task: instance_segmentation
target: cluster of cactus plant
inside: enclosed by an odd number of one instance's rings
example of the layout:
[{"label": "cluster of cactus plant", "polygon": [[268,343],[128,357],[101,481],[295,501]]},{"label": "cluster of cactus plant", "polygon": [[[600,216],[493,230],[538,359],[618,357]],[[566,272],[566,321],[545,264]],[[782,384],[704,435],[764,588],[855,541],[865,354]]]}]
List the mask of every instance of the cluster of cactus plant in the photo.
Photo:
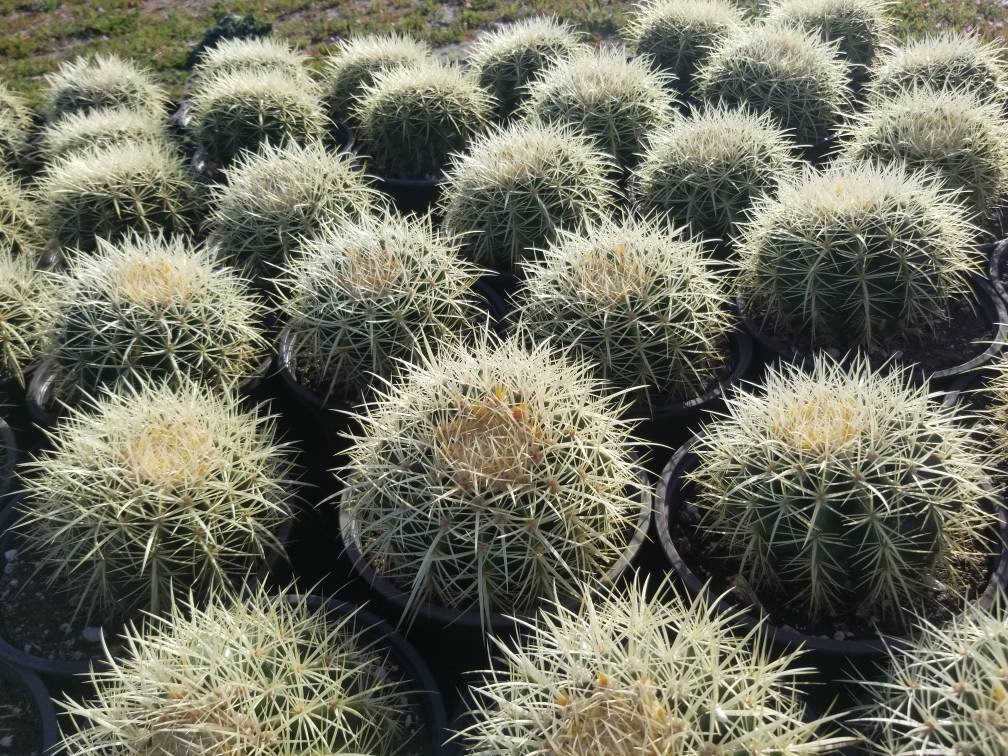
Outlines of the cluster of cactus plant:
[{"label": "cluster of cactus plant", "polygon": [[863,71],[872,65],[890,39],[890,21],[885,4],[870,0],[776,0],[768,11],[767,21],[776,24],[790,24],[807,32],[818,35],[824,42],[836,44],[838,51],[846,62]]},{"label": "cluster of cactus plant", "polygon": [[672,83],[683,97],[691,95],[694,74],[710,53],[724,38],[736,32],[745,22],[743,10],[730,0],[648,0],[639,6],[629,20],[626,32],[638,55],[647,56],[660,68],[674,76]]},{"label": "cluster of cactus plant", "polygon": [[529,85],[528,95],[522,106],[523,116],[550,124],[560,124],[579,129],[595,140],[599,148],[610,154],[620,166],[632,167],[651,133],[666,125],[673,118],[675,99],[669,75],[655,69],[645,58],[628,58],[626,51],[616,48],[579,50],[545,70]]},{"label": "cluster of cactus plant", "polygon": [[347,120],[352,114],[354,104],[363,91],[364,87],[373,83],[375,77],[380,71],[402,65],[415,65],[425,63],[432,55],[428,45],[405,35],[391,33],[380,35],[363,35],[341,40],[331,55],[326,59],[323,74],[323,84],[324,98],[330,117],[336,120]]},{"label": "cluster of cactus plant", "polygon": [[58,289],[56,317],[48,355],[60,377],[60,395],[70,399],[78,391],[93,395],[102,388],[144,377],[199,380],[216,387],[234,384],[253,373],[266,347],[260,329],[263,307],[247,290],[249,283],[218,263],[214,250],[195,246],[182,237],[143,237],[135,235],[114,244],[101,240],[93,253],[75,255]]},{"label": "cluster of cactus plant", "polygon": [[271,275],[303,238],[313,235],[323,222],[338,216],[356,216],[369,211],[379,202],[379,195],[366,184],[362,172],[348,155],[327,150],[322,143],[314,140],[304,145],[292,141],[282,145],[265,144],[257,152],[240,154],[224,173],[224,180],[211,189],[206,224],[208,240],[226,259],[247,268],[252,275]]},{"label": "cluster of cactus plant", "polygon": [[104,620],[141,610],[157,613],[168,610],[176,597],[205,596],[217,586],[239,586],[270,553],[283,553],[280,528],[292,518],[292,454],[276,438],[275,419],[256,410],[244,410],[235,393],[192,383],[145,380],[89,400],[86,405],[74,410],[50,433],[51,448],[22,466],[23,498],[16,527],[24,549],[35,557],[41,579],[72,596],[81,615]]},{"label": "cluster of cactus plant", "polygon": [[243,151],[255,151],[265,142],[279,144],[289,140],[301,143],[324,137],[330,122],[324,113],[319,86],[308,77],[294,75],[282,69],[240,69],[209,73],[192,95],[191,108],[192,136],[209,160],[220,166],[227,165]]},{"label": "cluster of cactus plant", "polygon": [[409,179],[439,178],[452,153],[463,151],[470,139],[489,124],[494,105],[492,96],[457,66],[431,60],[383,69],[375,73],[372,83],[363,86],[354,106],[353,119],[365,153],[371,156],[376,170],[386,176]]},{"label": "cluster of cactus plant", "polygon": [[853,122],[841,143],[840,158],[850,160],[869,160],[885,163],[900,162],[913,170],[921,169],[939,175],[949,188],[963,191],[961,199],[980,216],[992,215],[1008,192],[1008,125],[998,104],[982,100],[967,90],[946,92],[921,86],[876,103]]},{"label": "cluster of cactus plant", "polygon": [[449,343],[403,371],[399,381],[372,401],[349,448],[342,504],[362,556],[380,575],[410,594],[404,618],[429,605],[479,613],[485,626],[492,614],[530,615],[544,596],[579,596],[581,583],[606,575],[628,544],[640,506],[639,468],[630,452],[629,424],[619,418],[624,404],[591,375],[591,366],[571,359],[543,344],[524,348],[516,337],[496,344],[487,337],[472,345]]},{"label": "cluster of cactus plant", "polygon": [[168,617],[133,626],[124,633],[128,654],[106,671],[90,672],[96,697],[78,702],[68,698],[63,705],[76,723],[76,730],[65,733],[62,746],[69,756],[100,753],[200,754],[204,756],[274,756],[278,754],[365,754],[369,756],[407,756],[415,752],[419,728],[414,683],[398,670],[387,646],[372,639],[363,617],[354,611],[342,614],[313,606],[308,597],[286,598],[270,596],[260,589],[246,599],[219,592],[207,606],[178,604]]},{"label": "cluster of cactus plant", "polygon": [[580,34],[569,24],[552,17],[535,16],[502,26],[498,29],[480,34],[469,51],[468,64],[476,73],[479,83],[495,97],[497,117],[506,121],[512,117],[527,94],[527,85],[537,77],[541,71],[581,50],[586,49]]},{"label": "cluster of cactus plant", "polygon": [[130,142],[148,142],[167,144],[168,140],[165,128],[161,120],[147,112],[124,107],[114,107],[69,114],[46,126],[39,136],[38,152],[44,162],[51,162],[72,153],[82,152],[94,146],[109,146]]},{"label": "cluster of cactus plant", "polygon": [[713,106],[693,113],[653,136],[635,172],[632,187],[635,202],[642,210],[666,213],[676,222],[688,226],[693,234],[721,240],[729,239],[754,202],[764,194],[772,194],[779,182],[797,176],[797,161],[793,153],[793,143],[785,132],[778,128],[769,114],[756,115],[746,110]]},{"label": "cluster of cactus plant", "polygon": [[284,40],[268,36],[262,37],[225,39],[206,51],[192,69],[189,82],[190,87],[195,90],[201,87],[202,83],[216,75],[231,74],[240,71],[255,71],[270,70],[283,72],[296,79],[309,77],[306,65],[308,57]]},{"label": "cluster of cactus plant", "polygon": [[70,154],[46,166],[39,179],[39,189],[44,202],[43,220],[52,239],[64,248],[92,250],[99,239],[118,239],[130,233],[187,233],[191,230],[195,199],[195,188],[178,155],[167,146],[153,142],[125,142],[120,144],[96,145]]},{"label": "cluster of cactus plant", "polygon": [[38,256],[44,243],[44,231],[42,225],[42,211],[39,205],[13,174],[0,171],[0,251],[8,251],[14,254],[29,257],[35,260]]},{"label": "cluster of cactus plant", "polygon": [[471,289],[481,270],[461,261],[457,239],[434,231],[430,218],[387,214],[328,222],[315,238],[304,243],[282,268],[278,308],[291,332],[291,351],[300,381],[317,388],[325,399],[356,400],[373,380],[390,380],[400,365],[425,351],[428,346],[478,328],[486,316],[477,305]]},{"label": "cluster of cactus plant", "polygon": [[97,55],[79,58],[64,63],[54,72],[45,76],[48,87],[46,94],[47,111],[50,120],[55,121],[64,115],[106,108],[124,107],[149,113],[154,116],[163,116],[167,103],[167,96],[164,90],[154,82],[147,71],[141,69],[133,62],[114,55]]},{"label": "cluster of cactus plant", "polygon": [[32,117],[30,108],[24,98],[0,83],[0,167],[11,169],[17,167],[26,149],[29,139],[29,133],[32,126]]},{"label": "cluster of cactus plant", "polygon": [[13,380],[24,386],[24,370],[40,358],[44,342],[51,323],[54,297],[50,280],[36,268],[34,259],[23,255],[13,255],[11,251],[0,248],[0,380]]},{"label": "cluster of cactus plant", "polygon": [[981,558],[995,516],[988,510],[986,458],[976,437],[956,420],[953,410],[939,404],[926,386],[915,385],[909,371],[888,366],[874,373],[864,358],[856,358],[847,367],[820,353],[807,371],[791,365],[770,369],[759,392],[738,391],[727,399],[727,414],[701,429],[692,448],[699,462],[689,475],[702,527],[714,536],[733,567],[759,595],[773,595],[812,619],[858,616],[902,627],[909,612],[933,595],[938,577],[953,589],[964,590],[961,562]]},{"label": "cluster of cactus plant", "polygon": [[898,164],[883,166],[870,163],[838,164],[823,172],[806,171],[801,177],[781,184],[775,196],[762,198],[751,210],[751,220],[741,228],[737,248],[739,271],[738,285],[746,300],[746,312],[780,334],[830,346],[871,345],[889,333],[925,333],[947,319],[953,301],[973,297],[969,275],[979,268],[970,246],[977,233],[963,205],[935,179],[920,173],[912,174]]},{"label": "cluster of cactus plant", "polygon": [[847,69],[829,45],[812,34],[789,25],[765,24],[746,27],[727,37],[711,52],[697,74],[695,87],[698,95],[709,103],[721,103],[731,107],[748,106],[756,112],[767,112],[802,145],[812,146],[827,138],[845,110],[849,100]]},{"label": "cluster of cactus plant", "polygon": [[465,153],[455,157],[449,169],[442,199],[445,228],[462,236],[460,242],[465,253],[477,262],[508,270],[553,238],[560,229],[581,227],[586,221],[599,218],[614,207],[616,186],[609,178],[615,167],[607,155],[598,151],[593,141],[569,127],[520,122],[476,138]]},{"label": "cluster of cactus plant", "polygon": [[582,358],[595,364],[600,375],[620,389],[641,389],[642,398],[651,403],[685,399],[703,392],[716,380],[717,371],[729,362],[729,349],[733,320],[727,312],[727,289],[698,242],[684,239],[666,220],[625,218],[592,224],[580,233],[563,232],[542,254],[542,260],[526,266],[526,282],[516,298],[524,334],[535,341],[548,341],[574,351]]},{"label": "cluster of cactus plant", "polygon": [[834,716],[808,721],[797,683],[814,671],[797,665],[800,653],[772,654],[761,625],[741,634],[733,631],[732,618],[717,611],[703,595],[686,602],[665,581],[654,592],[638,577],[625,591],[584,591],[579,611],[557,602],[544,609],[538,620],[527,623],[521,641],[509,643],[494,639],[504,659],[474,688],[477,696],[472,725],[459,734],[467,754],[486,756],[547,753],[558,756],[656,754],[755,754],[812,753],[835,750],[851,740],[827,732]]}]

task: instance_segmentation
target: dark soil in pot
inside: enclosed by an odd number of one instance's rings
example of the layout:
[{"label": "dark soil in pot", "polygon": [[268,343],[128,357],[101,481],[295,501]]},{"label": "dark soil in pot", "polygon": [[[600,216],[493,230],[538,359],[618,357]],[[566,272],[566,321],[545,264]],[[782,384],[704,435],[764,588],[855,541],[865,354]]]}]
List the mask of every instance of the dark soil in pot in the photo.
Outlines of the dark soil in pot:
[{"label": "dark soil in pot", "polygon": [[421,215],[437,205],[445,182],[444,178],[432,178],[412,179],[370,174],[376,188],[391,198],[396,208],[402,213],[414,213]]},{"label": "dark soil in pot", "polygon": [[28,670],[0,663],[0,756],[41,756],[49,753],[59,740],[59,736],[55,710],[47,690],[39,678]]},{"label": "dark soil in pot", "polygon": [[[879,633],[879,629],[865,618],[852,615],[830,621],[812,622],[802,615],[800,609],[789,606],[788,597],[761,591],[758,595],[746,585],[741,585],[716,541],[699,527],[699,515],[690,504],[691,490],[683,476],[695,467],[697,461],[689,442],[678,449],[664,469],[655,497],[655,522],[660,542],[668,560],[692,595],[703,591],[705,584],[712,597],[725,594],[719,605],[726,611],[748,610],[738,620],[744,627],[752,627],[758,620],[758,606],[767,617],[767,632],[776,645],[792,648],[803,647],[821,657],[847,659],[885,657],[886,645],[898,646],[901,631]],[[977,564],[966,578],[969,585],[966,598],[987,605],[1008,585],[1008,550],[1003,545],[982,564]],[[930,621],[936,622],[961,610],[961,602],[950,590],[935,593],[925,613]],[[994,536],[1004,544],[1008,534],[1008,523],[1002,510]]]}]

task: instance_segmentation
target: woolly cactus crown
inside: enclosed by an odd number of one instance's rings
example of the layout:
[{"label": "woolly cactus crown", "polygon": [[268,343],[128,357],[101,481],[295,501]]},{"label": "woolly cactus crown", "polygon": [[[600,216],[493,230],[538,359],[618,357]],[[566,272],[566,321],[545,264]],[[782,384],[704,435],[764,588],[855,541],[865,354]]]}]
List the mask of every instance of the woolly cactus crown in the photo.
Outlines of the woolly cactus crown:
[{"label": "woolly cactus crown", "polygon": [[309,57],[285,40],[267,36],[263,37],[223,39],[203,53],[198,62],[192,69],[190,83],[191,89],[197,89],[206,81],[216,75],[245,71],[253,72],[269,70],[283,72],[295,78],[303,78],[307,81],[311,78],[306,67]]},{"label": "woolly cactus crown", "polygon": [[0,250],[8,251],[13,254],[29,257],[34,262],[40,253],[43,245],[44,237],[42,226],[41,209],[36,201],[21,185],[13,174],[0,171]]},{"label": "woolly cactus crown", "polygon": [[98,239],[116,240],[130,233],[186,233],[190,232],[195,198],[195,188],[177,154],[164,145],[151,142],[127,142],[103,146],[99,144],[67,156],[46,166],[39,182],[40,194],[43,200],[44,220],[53,239],[63,247],[88,251],[93,249]]},{"label": "woolly cactus crown", "polygon": [[798,162],[793,153],[793,143],[788,134],[780,129],[768,113],[757,115],[747,110],[712,106],[692,113],[652,137],[635,173],[632,188],[634,201],[645,212],[665,212],[676,223],[688,225],[692,233],[711,239],[728,240],[755,201],[765,193],[772,194],[779,182],[796,176]]},{"label": "woolly cactus crown", "polygon": [[814,670],[795,666],[798,653],[771,654],[761,625],[740,636],[732,629],[732,619],[707,604],[703,595],[686,603],[666,580],[653,595],[639,578],[623,591],[600,592],[584,588],[581,609],[577,612],[557,603],[549,605],[518,642],[495,641],[504,659],[478,686],[474,724],[462,733],[469,754],[500,756],[516,753],[550,753],[558,756],[660,754],[776,754],[832,751],[848,740],[823,733],[832,717],[806,722],[804,703],[794,683]]},{"label": "woolly cactus crown", "polygon": [[1008,66],[1003,59],[1001,48],[991,43],[984,42],[975,36],[948,32],[942,32],[914,40],[892,49],[878,61],[874,69],[869,92],[874,99],[881,100],[918,86],[929,86],[934,89],[947,91],[966,90],[983,99],[993,100],[1003,105],[1008,97]]},{"label": "woolly cactus crown", "polygon": [[696,87],[698,94],[709,103],[720,102],[731,107],[747,105],[757,112],[769,112],[782,128],[789,130],[800,144],[811,145],[826,138],[848,105],[847,70],[832,48],[817,37],[791,26],[776,24],[766,24],[759,26],[743,27],[737,33],[725,38],[710,54],[698,73]]},{"label": "woolly cactus crown", "polygon": [[674,99],[669,87],[670,76],[653,68],[648,61],[638,58],[629,59],[625,50],[615,48],[580,50],[544,71],[529,86],[529,94],[523,105],[524,116],[550,124],[561,124],[579,129],[595,140],[599,148],[610,154],[622,166],[631,166],[651,133],[667,124],[674,116]]},{"label": "woolly cactus crown", "polygon": [[352,439],[345,475],[348,487],[341,502],[363,557],[384,577],[410,594],[405,616],[428,604],[479,613],[485,625],[492,613],[528,615],[545,595],[578,596],[583,581],[604,576],[627,546],[640,505],[638,467],[631,457],[628,424],[619,419],[621,402],[590,376],[590,366],[570,360],[542,344],[523,349],[516,338],[497,345],[486,340],[474,347],[448,344],[419,364],[405,369],[402,378],[371,404],[360,434]]},{"label": "woolly cactus crown", "polygon": [[915,385],[908,371],[886,367],[876,373],[859,357],[848,368],[819,353],[809,371],[791,365],[771,369],[758,393],[739,391],[727,399],[727,414],[701,429],[693,448],[700,462],[688,477],[697,487],[695,502],[703,516],[701,527],[714,534],[740,575],[762,595],[773,595],[812,618],[829,618],[846,612],[901,625],[907,613],[934,592],[934,580],[963,589],[962,560],[977,559],[994,516],[985,512],[987,469],[978,440],[930,395],[928,387]]},{"label": "woolly cactus crown", "polygon": [[1008,125],[998,104],[980,99],[967,90],[943,91],[924,87],[903,92],[876,103],[854,121],[842,141],[841,158],[879,161],[884,163],[899,161],[913,170],[925,170],[941,177],[949,188],[963,191],[961,199],[980,216],[992,215],[1008,191]]},{"label": "woolly cactus crown", "polygon": [[279,754],[366,754],[370,756],[408,756],[417,750],[418,711],[415,702],[417,693],[396,669],[387,649],[368,638],[363,618],[356,613],[338,614],[312,608],[307,598],[283,600],[258,589],[248,600],[220,592],[207,607],[179,605],[164,619],[151,619],[144,628],[134,626],[125,633],[128,654],[107,672],[93,671],[90,676],[97,697],[80,703],[68,700],[64,705],[78,723],[79,730],[64,736],[63,747],[74,756],[101,752],[131,754],[151,752],[208,756],[275,756]]},{"label": "woolly cactus crown", "polygon": [[428,44],[406,35],[392,33],[379,35],[363,35],[340,40],[333,54],[326,59],[323,74],[324,97],[332,118],[346,119],[351,115],[355,101],[380,71],[402,65],[422,64],[431,57],[431,50]]},{"label": "woolly cactus crown", "polygon": [[247,293],[247,282],[219,264],[214,250],[195,246],[181,237],[172,238],[131,236],[116,245],[100,240],[94,253],[75,255],[59,292],[57,318],[50,355],[63,379],[62,392],[71,394],[77,389],[93,395],[99,388],[149,376],[201,380],[212,386],[229,386],[252,374],[266,346],[259,328],[263,308],[257,299]]},{"label": "woolly cactus crown", "polygon": [[383,69],[376,73],[372,83],[363,87],[353,111],[363,149],[372,157],[376,170],[386,175],[409,179],[439,177],[451,153],[463,150],[470,139],[488,125],[494,104],[492,96],[456,66],[438,61],[429,61]]},{"label": "woolly cactus crown", "polygon": [[386,214],[325,222],[317,237],[304,243],[287,260],[279,282],[282,293],[278,306],[291,330],[292,352],[302,380],[319,388],[326,398],[357,400],[363,390],[375,380],[390,380],[403,362],[412,361],[430,345],[476,328],[486,317],[477,306],[471,287],[482,271],[460,260],[457,239],[434,231],[431,218]]},{"label": "woolly cactus crown", "polygon": [[741,229],[738,246],[739,287],[746,297],[749,314],[780,331],[807,335],[815,342],[841,347],[859,343],[871,345],[889,331],[926,331],[948,317],[950,304],[956,299],[973,297],[969,275],[979,269],[970,247],[977,233],[956,197],[924,174],[910,174],[900,165],[855,164],[834,166],[821,173],[808,170],[800,178],[781,184],[775,197],[761,199],[750,212],[751,220]]},{"label": "woolly cactus crown", "polygon": [[716,45],[727,36],[736,32],[744,22],[744,15],[739,6],[729,0],[648,0],[638,6],[629,20],[626,33],[638,55],[647,56],[660,68],[675,76],[672,82],[681,94],[686,95],[691,92],[695,72]]},{"label": "woolly cactus crown", "polygon": [[884,4],[874,0],[777,0],[768,11],[767,20],[772,23],[792,24],[805,31],[819,36],[824,42],[836,44],[839,52],[848,63],[862,67],[870,66],[890,39],[891,23]]},{"label": "woolly cactus crown", "polygon": [[62,63],[58,69],[45,77],[48,88],[46,96],[50,122],[68,114],[112,107],[123,107],[149,113],[155,116],[163,116],[167,103],[167,96],[164,90],[152,81],[150,74],[131,60],[125,60],[114,55],[97,55],[87,57],[81,56],[72,61]]},{"label": "woolly cactus crown", "polygon": [[366,213],[380,202],[379,195],[366,184],[362,169],[355,166],[353,158],[345,153],[330,152],[317,140],[303,145],[293,142],[278,145],[266,144],[256,152],[244,152],[225,172],[225,180],[211,189],[209,200],[210,211],[206,220],[209,241],[225,258],[257,275],[271,275],[303,237],[313,235],[327,219],[342,215],[355,216]]},{"label": "woolly cactus crown", "polygon": [[520,122],[476,138],[466,152],[453,158],[442,199],[446,228],[459,235],[464,253],[478,262],[509,270],[538,247],[544,246],[560,229],[580,227],[589,220],[599,218],[614,207],[616,186],[608,177],[614,167],[610,158],[596,149],[594,142],[571,127]]},{"label": "woolly cactus crown", "polygon": [[10,250],[0,246],[0,380],[14,380],[24,386],[24,369],[39,358],[52,316],[53,308],[52,284],[45,274],[36,269],[34,259],[23,255],[14,255]]},{"label": "woolly cactus crown", "polygon": [[38,149],[44,161],[53,161],[74,152],[86,151],[93,146],[109,146],[130,142],[151,142],[167,144],[168,140],[164,124],[157,118],[149,113],[122,107],[115,107],[68,114],[47,125],[40,135]]},{"label": "woolly cactus crown", "polygon": [[484,32],[475,40],[468,56],[469,66],[475,71],[479,81],[496,99],[498,119],[505,120],[512,116],[527,94],[527,84],[535,79],[540,72],[556,62],[567,58],[575,52],[587,49],[581,35],[568,23],[551,16],[533,16]]},{"label": "woolly cactus crown", "polygon": [[579,233],[561,231],[556,241],[542,252],[542,261],[526,266],[526,283],[517,298],[522,325],[533,340],[550,340],[577,353],[598,366],[598,373],[621,389],[644,387],[643,396],[648,402],[689,398],[705,391],[716,379],[716,371],[728,362],[729,335],[735,325],[726,312],[727,290],[697,242],[686,240],[667,221],[627,219],[598,221]]},{"label": "woolly cactus crown", "polygon": [[270,551],[283,551],[277,530],[292,518],[292,454],[276,440],[275,417],[244,409],[232,392],[185,383],[172,388],[165,382],[142,381],[120,393],[103,395],[72,413],[51,432],[52,448],[22,467],[25,498],[16,528],[27,549],[36,556],[42,575],[70,593],[89,617],[106,619],[141,609],[157,613],[166,611],[176,598],[194,595],[204,598],[216,586],[239,585]]}]

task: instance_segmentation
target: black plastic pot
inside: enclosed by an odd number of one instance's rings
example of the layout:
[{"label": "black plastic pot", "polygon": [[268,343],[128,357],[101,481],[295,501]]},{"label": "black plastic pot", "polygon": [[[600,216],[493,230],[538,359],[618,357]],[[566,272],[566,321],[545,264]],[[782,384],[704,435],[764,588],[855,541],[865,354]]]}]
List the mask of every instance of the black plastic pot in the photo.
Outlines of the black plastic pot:
[{"label": "black plastic pot", "polygon": [[0,661],[0,673],[12,687],[20,689],[27,695],[35,709],[39,724],[39,730],[40,753],[47,754],[53,750],[60,740],[59,730],[55,708],[49,693],[42,681],[35,673],[28,669]]},{"label": "black plastic pot", "polygon": [[1002,302],[1008,305],[1008,292],[1002,279],[1001,274],[1004,267],[1005,256],[1008,251],[1008,239],[1003,239],[990,245],[990,249],[988,259],[988,277],[990,284],[995,292]]},{"label": "black plastic pot", "polygon": [[444,183],[444,179],[406,179],[374,175],[372,177],[377,188],[392,199],[396,207],[403,213],[413,212],[422,215],[435,205],[440,196]]},{"label": "black plastic pot", "polygon": [[0,508],[6,505],[13,481],[15,468],[19,457],[19,450],[16,438],[10,426],[4,419],[0,417],[0,445],[5,451],[4,463],[0,469]]},{"label": "black plastic pot", "polygon": [[345,122],[340,121],[335,123],[331,131],[331,137],[333,144],[338,151],[347,152],[352,152],[354,144],[354,138],[352,130]]},{"label": "black plastic pot", "polygon": [[[689,594],[694,596],[709,590],[705,583],[681,557],[671,536],[670,523],[676,521],[681,510],[688,505],[683,487],[684,477],[698,462],[691,450],[692,440],[679,448],[666,465],[657,486],[654,501],[656,526],[660,543],[668,561],[684,584]],[[841,640],[830,637],[806,634],[790,627],[774,625],[768,620],[764,625],[767,636],[774,645],[792,650],[804,649],[824,657],[839,659],[881,659],[888,655],[887,649],[898,647],[902,639],[877,635]],[[1004,509],[999,509],[999,533],[1002,544],[1001,553],[992,559],[992,570],[986,589],[977,601],[983,606],[990,607],[998,594],[1008,587],[1008,523]],[[738,612],[747,608],[736,603],[725,595],[717,601],[717,608],[726,614],[738,615],[737,622],[746,631],[760,623],[756,611]]]},{"label": "black plastic pot", "polygon": [[[913,375],[922,382],[926,381],[936,388],[947,388],[959,383],[959,379],[965,376],[974,376],[978,378],[981,370],[989,365],[1003,352],[1008,341],[1008,311],[1005,300],[996,294],[991,282],[974,274],[972,283],[977,295],[978,304],[995,328],[995,334],[988,345],[963,363],[927,374],[916,364],[912,366]],[[760,347],[768,361],[778,360],[807,366],[811,353],[799,351],[782,340],[766,332],[746,314],[745,301],[740,293],[735,302],[743,323]]]},{"label": "black plastic pot", "polygon": [[[353,565],[356,573],[384,603],[395,607],[401,612],[406,606],[411,594],[377,574],[360,551],[356,524],[351,518],[342,504],[350,490],[345,487],[340,496],[339,523],[344,549]],[[484,626],[480,612],[464,611],[431,605],[423,605],[416,610],[416,621],[430,628],[462,628],[474,633],[480,633],[484,630],[500,635],[513,633],[518,624],[515,619],[499,614],[490,614],[488,626]],[[652,503],[646,479],[642,474],[641,483],[640,507],[633,534],[623,554],[606,573],[606,582],[616,582],[635,560],[646,539],[650,523]]]}]

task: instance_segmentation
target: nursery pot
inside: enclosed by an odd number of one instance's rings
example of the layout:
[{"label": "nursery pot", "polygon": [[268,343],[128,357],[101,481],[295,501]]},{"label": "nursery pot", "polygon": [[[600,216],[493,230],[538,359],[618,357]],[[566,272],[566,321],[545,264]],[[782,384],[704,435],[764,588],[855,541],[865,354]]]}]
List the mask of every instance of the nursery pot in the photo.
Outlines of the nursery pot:
[{"label": "nursery pot", "polygon": [[0,468],[0,506],[5,505],[13,482],[15,468],[19,458],[19,450],[16,438],[9,424],[4,419],[0,417],[0,445],[4,450],[5,455],[3,464]]},{"label": "nursery pot", "polygon": [[373,179],[377,188],[392,199],[398,210],[404,214],[411,212],[422,215],[435,205],[440,196],[445,181],[443,178],[437,179],[409,179],[375,175]]},{"label": "nursery pot", "polygon": [[33,671],[0,660],[0,674],[11,689],[22,693],[30,702],[38,721],[38,731],[37,735],[38,753],[47,754],[58,745],[60,737],[55,708],[47,689],[40,678]]},{"label": "nursery pot", "polygon": [[990,253],[988,259],[988,276],[990,284],[1001,301],[1008,304],[1008,292],[1002,279],[1001,274],[1004,269],[1005,258],[1008,253],[1008,239],[1004,239],[991,244]]},{"label": "nursery pot", "polygon": [[[708,591],[712,599],[716,594],[682,557],[672,537],[670,526],[677,521],[680,513],[690,506],[684,476],[694,468],[698,461],[692,450],[693,439],[678,449],[664,468],[654,496],[655,520],[660,543],[667,559],[692,597]],[[837,639],[829,636],[807,634],[789,626],[775,625],[768,618],[764,624],[767,637],[774,645],[792,650],[802,648],[823,657],[831,657],[837,659],[882,659],[888,655],[887,649],[898,647],[901,642],[899,638],[877,635],[867,635],[856,638]],[[1008,583],[1008,523],[1005,511],[998,507],[998,534],[1002,545],[999,553],[991,558],[992,568],[985,590],[977,600],[981,605],[989,607]],[[720,612],[737,616],[737,623],[747,631],[760,623],[757,613],[735,602],[728,594],[723,594],[715,603]],[[738,615],[740,609],[747,610]]]}]

